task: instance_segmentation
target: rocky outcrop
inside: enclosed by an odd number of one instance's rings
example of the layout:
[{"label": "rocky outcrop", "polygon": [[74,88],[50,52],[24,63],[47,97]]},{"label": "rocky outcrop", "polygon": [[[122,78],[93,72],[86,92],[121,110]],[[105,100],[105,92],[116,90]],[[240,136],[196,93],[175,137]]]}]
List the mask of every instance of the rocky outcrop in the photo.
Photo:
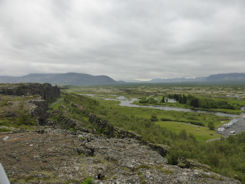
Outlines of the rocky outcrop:
[{"label": "rocky outcrop", "polygon": [[31,112],[30,112],[32,117],[36,117],[39,125],[47,125],[47,120],[49,116],[48,111],[48,104],[46,100],[38,99],[40,100],[32,100],[28,102],[31,104],[32,108],[31,107]]},{"label": "rocky outcrop", "polygon": [[29,83],[25,84],[15,84],[0,86],[0,94],[9,95],[13,95],[20,96],[24,95],[25,96],[38,95],[42,97],[42,99],[49,101],[53,101],[60,96],[60,89],[56,86],[52,86],[52,85],[47,83],[43,84],[33,83]]},{"label": "rocky outcrop", "polygon": [[[60,97],[60,90],[57,86],[53,86],[49,84],[27,83],[29,84],[18,84],[0,85],[0,94],[6,95],[23,96],[27,96],[25,102],[27,102],[29,107],[29,111],[32,117],[36,119],[39,125],[47,125],[48,121],[47,120],[49,116],[48,111],[48,102],[53,102],[56,98]],[[31,96],[31,101],[27,99]]]},{"label": "rocky outcrop", "polygon": [[[127,138],[134,139],[138,141],[142,144],[144,145],[148,145],[152,150],[156,151],[161,155],[164,157],[168,152],[169,147],[165,145],[155,144],[149,142],[144,140],[142,137],[134,132],[128,130],[124,130],[119,128],[112,125],[106,120],[104,120],[96,116],[95,114],[86,112],[83,108],[76,104],[71,104],[72,106],[81,110],[81,113],[88,117],[89,122],[92,124],[93,128],[93,133],[97,133],[102,134],[109,138],[118,138],[122,139]],[[56,121],[52,123],[54,127],[58,128],[57,127],[65,129],[72,129],[76,131],[79,131],[88,132],[90,131],[81,127],[79,122],[75,120],[65,116],[65,115],[61,113],[57,110],[52,112],[51,117],[56,117]],[[64,107],[59,107],[62,108],[66,108]]]},{"label": "rocky outcrop", "polygon": [[54,111],[51,112],[51,117],[56,117],[56,118],[53,122],[53,124],[52,122],[53,127],[65,129],[74,129],[78,130],[78,127],[77,127],[79,123],[75,120],[74,120],[69,117],[67,117],[59,111],[54,110]]},{"label": "rocky outcrop", "polygon": [[149,143],[151,142],[145,141],[142,137],[142,136],[136,134],[136,133],[129,131],[124,130],[114,127],[107,122],[109,121],[103,120],[102,120],[95,115],[91,113],[87,116],[89,116],[89,121],[102,133],[110,137],[114,137],[123,139],[124,138],[128,138],[138,140],[141,144],[148,145],[152,150],[157,151],[160,155],[164,157],[168,152],[168,147],[164,145]]},{"label": "rocky outcrop", "polygon": [[189,168],[182,168],[167,164],[167,160],[156,152],[152,150],[149,146],[141,144],[138,140],[127,138],[122,139],[118,138],[108,138],[89,133],[81,132],[73,133],[65,130],[55,129],[45,127],[37,131],[10,133],[0,133],[0,161],[4,167],[12,184],[53,184],[64,183],[77,184],[81,183],[88,178],[92,178],[95,184],[148,184],[160,184],[167,183],[171,184],[184,183],[188,183],[197,184],[201,183],[220,184],[239,184],[240,182],[200,168],[193,169]]}]

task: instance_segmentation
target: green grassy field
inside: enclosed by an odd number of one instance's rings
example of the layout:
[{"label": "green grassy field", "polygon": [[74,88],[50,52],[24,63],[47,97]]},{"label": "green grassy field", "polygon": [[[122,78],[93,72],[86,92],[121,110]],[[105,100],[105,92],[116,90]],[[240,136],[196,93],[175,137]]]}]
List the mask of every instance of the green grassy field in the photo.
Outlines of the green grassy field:
[{"label": "green grassy field", "polygon": [[192,112],[188,112],[168,111],[161,110],[146,108],[140,108],[128,107],[120,106],[118,101],[111,101],[100,99],[95,99],[103,106],[105,110],[112,111],[107,113],[111,114],[112,112],[111,118],[113,118],[113,113],[116,114],[120,112],[120,114],[123,114],[127,116],[134,116],[140,118],[150,119],[152,115],[156,115],[159,120],[163,119],[165,121],[176,121],[184,123],[202,123],[207,127],[210,122],[214,123],[215,127],[216,127],[220,126],[222,122],[226,122],[230,120],[232,118],[226,117],[221,117],[211,114],[200,113]]},{"label": "green grassy field", "polygon": [[161,127],[162,127],[174,132],[174,133],[178,134],[182,131],[184,130],[189,134],[193,134],[197,141],[204,141],[202,142],[212,139],[222,137],[221,135],[216,133],[215,131],[209,130],[209,128],[195,125],[185,123],[181,122],[167,121],[159,121],[155,123]]},{"label": "green grassy field", "polygon": [[[57,110],[60,106],[64,106],[69,108],[73,107],[68,106],[67,102],[79,103],[86,107],[89,111],[94,113],[100,117],[109,121],[114,126],[135,132],[135,133],[143,135],[144,138],[156,143],[168,144],[170,141],[171,134],[179,134],[183,130],[185,130],[187,134],[193,136],[197,141],[204,142],[210,139],[221,137],[216,132],[216,130],[209,130],[208,125],[209,123],[213,123],[214,127],[216,128],[222,124],[230,120],[230,118],[226,117],[221,117],[210,114],[192,112],[188,112],[166,111],[154,109],[144,108],[139,108],[120,106],[118,101],[108,100],[104,100],[100,98],[96,98],[78,95],[68,95],[61,98],[58,102],[52,105],[52,109]],[[81,119],[80,115],[75,113],[70,113],[71,117],[77,118],[83,121],[87,119],[85,118]],[[162,134],[167,131],[169,135],[167,137]],[[154,116],[158,119],[152,121],[152,116]],[[195,126],[200,124],[202,126]],[[72,112],[75,110],[70,110]],[[87,102],[92,101],[89,103]],[[91,103],[94,102],[95,104]]]}]

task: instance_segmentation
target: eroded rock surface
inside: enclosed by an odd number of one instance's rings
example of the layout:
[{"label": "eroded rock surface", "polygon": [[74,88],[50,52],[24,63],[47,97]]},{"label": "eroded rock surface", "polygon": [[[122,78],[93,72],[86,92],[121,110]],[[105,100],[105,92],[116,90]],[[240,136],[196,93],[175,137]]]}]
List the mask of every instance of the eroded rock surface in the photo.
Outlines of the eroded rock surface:
[{"label": "eroded rock surface", "polygon": [[22,184],[26,183],[37,184],[62,183],[80,183],[89,177],[94,178],[94,183],[115,184],[122,184],[126,183],[130,184],[145,183],[153,184],[172,183],[225,183],[239,183],[239,182],[229,178],[224,177],[209,171],[204,171],[200,169],[183,169],[176,166],[168,165],[166,159],[157,152],[152,150],[149,146],[141,144],[138,140],[127,138],[122,139],[118,138],[107,138],[92,134],[82,132],[74,134],[65,130],[44,128],[37,131],[9,133],[0,133],[0,161],[3,165],[10,179],[13,184]]}]

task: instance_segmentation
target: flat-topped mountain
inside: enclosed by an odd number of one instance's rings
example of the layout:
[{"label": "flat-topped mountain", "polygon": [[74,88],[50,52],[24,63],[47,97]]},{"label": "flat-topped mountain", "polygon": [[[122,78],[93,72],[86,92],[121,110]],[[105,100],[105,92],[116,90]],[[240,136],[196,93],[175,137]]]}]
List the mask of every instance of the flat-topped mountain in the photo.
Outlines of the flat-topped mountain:
[{"label": "flat-topped mountain", "polygon": [[95,76],[87,74],[79,73],[32,73],[34,74],[30,74],[23,76],[18,77],[10,76],[0,76],[0,83],[22,83],[20,82],[29,83],[49,83],[59,85],[76,85],[83,86],[96,85],[100,85],[117,84],[118,82],[111,78],[107,76],[103,75]]}]

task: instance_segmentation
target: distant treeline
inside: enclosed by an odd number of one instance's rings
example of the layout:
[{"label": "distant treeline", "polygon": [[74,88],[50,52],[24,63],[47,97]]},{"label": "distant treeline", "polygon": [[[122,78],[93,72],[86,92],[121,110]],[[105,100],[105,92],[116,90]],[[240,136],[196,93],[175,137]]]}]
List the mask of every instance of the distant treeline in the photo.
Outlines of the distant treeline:
[{"label": "distant treeline", "polygon": [[169,98],[173,98],[174,99],[181,104],[186,104],[196,108],[200,108],[221,109],[230,109],[234,110],[239,109],[241,108],[239,106],[235,104],[231,104],[228,102],[224,100],[220,99],[215,99],[203,97],[195,96],[191,95],[179,94],[172,94],[168,95]]},{"label": "distant treeline", "polygon": [[178,103],[187,105],[194,108],[216,109],[223,109],[240,110],[241,106],[237,104],[233,104],[228,101],[224,100],[225,99],[211,98],[198,96],[181,94],[170,94],[166,96],[162,96],[161,98],[152,97],[142,97],[139,101],[139,103],[146,104],[153,104],[158,105],[169,102],[168,101],[168,99],[173,99],[177,101]]},{"label": "distant treeline", "polygon": [[139,103],[140,103],[144,104],[142,103],[149,104],[158,104],[159,103],[158,100],[157,100],[153,97],[147,97],[149,98],[145,97],[141,97],[143,98],[140,98]]}]

